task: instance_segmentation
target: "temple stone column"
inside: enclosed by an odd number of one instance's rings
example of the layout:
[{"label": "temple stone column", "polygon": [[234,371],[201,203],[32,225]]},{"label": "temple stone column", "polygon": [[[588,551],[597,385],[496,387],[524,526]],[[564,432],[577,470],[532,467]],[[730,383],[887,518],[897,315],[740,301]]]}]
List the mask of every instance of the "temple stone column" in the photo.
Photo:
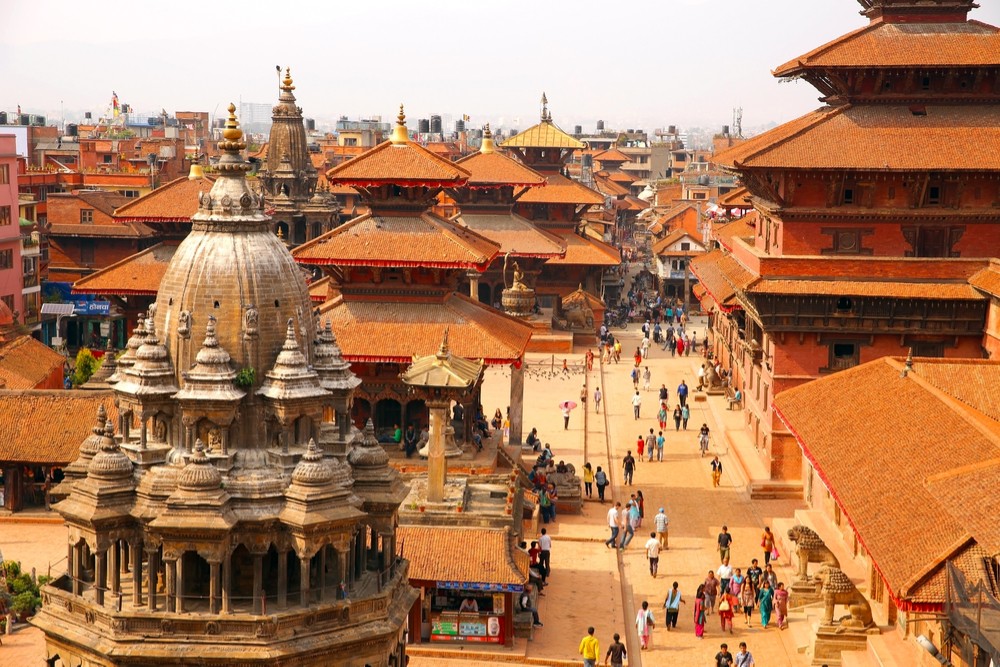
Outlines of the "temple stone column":
[{"label": "temple stone column", "polygon": [[81,593],[81,583],[83,571],[83,553],[82,544],[78,543],[71,548],[71,555],[72,593],[78,597]]},{"label": "temple stone column", "polygon": [[184,586],[185,576],[183,564],[183,554],[174,562],[175,576],[175,609],[176,613],[180,613],[184,611]]},{"label": "temple stone column", "polygon": [[159,560],[159,553],[157,548],[153,548],[147,547],[146,551],[147,555],[147,590],[149,609],[151,611],[157,611],[157,593]]},{"label": "temple stone column", "polygon": [[510,431],[508,444],[515,445],[522,445],[523,408],[524,390],[524,359],[519,362],[511,365],[510,416]]},{"label": "temple stone column", "polygon": [[142,542],[138,539],[128,545],[131,551],[130,566],[132,573],[132,584],[133,606],[137,607],[143,605],[142,592]]},{"label": "temple stone column", "polygon": [[109,588],[110,592],[116,595],[120,593],[120,580],[121,568],[119,563],[120,559],[119,542],[116,540],[108,550],[108,560]]},{"label": "temple stone column", "polygon": [[308,606],[310,593],[310,558],[306,555],[300,555],[300,605],[304,607]]},{"label": "temple stone column", "polygon": [[216,561],[209,561],[210,570],[209,593],[209,614],[218,614],[219,610],[219,590],[220,568],[220,563]]},{"label": "temple stone column", "polygon": [[466,274],[470,282],[470,296],[474,301],[479,301],[478,289],[480,273],[474,270],[469,270]]},{"label": "temple stone column", "polygon": [[448,423],[448,415],[449,401],[436,401],[428,400],[426,404],[429,411],[428,475],[427,490],[427,501],[433,503],[441,503],[444,499],[444,489],[447,473],[447,465],[445,455],[445,428]]},{"label": "temple stone column", "polygon": [[98,606],[103,606],[104,602],[104,595],[106,587],[107,573],[107,551],[100,551],[95,554],[95,580],[94,584],[95,594],[95,601]]},{"label": "temple stone column", "polygon": [[172,560],[164,559],[165,569],[165,597],[164,606],[166,611],[176,610],[176,601],[177,579],[176,560]]},{"label": "temple stone column", "polygon": [[231,587],[232,573],[231,554],[227,554],[222,561],[222,589],[221,614],[231,614]]}]

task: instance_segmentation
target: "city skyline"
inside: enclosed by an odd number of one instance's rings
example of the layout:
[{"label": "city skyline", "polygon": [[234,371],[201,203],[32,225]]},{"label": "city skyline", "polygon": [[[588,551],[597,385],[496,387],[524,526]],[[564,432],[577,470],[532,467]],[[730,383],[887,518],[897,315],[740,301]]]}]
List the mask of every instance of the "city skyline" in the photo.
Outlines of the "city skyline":
[{"label": "city skyline", "polygon": [[[781,84],[769,74],[777,66],[865,23],[852,0],[740,2],[733,0],[682,0],[672,3],[633,2],[614,15],[628,17],[613,30],[601,3],[505,3],[504,7],[468,6],[449,0],[421,13],[406,10],[410,5],[390,1],[379,16],[353,4],[324,16],[320,3],[297,3],[297,13],[260,23],[250,14],[231,21],[228,5],[199,6],[200,18],[165,36],[148,37],[146,27],[163,12],[141,6],[129,12],[90,14],[41,23],[61,10],[60,4],[46,0],[28,5],[7,5],[0,31],[0,53],[7,65],[0,77],[6,95],[0,107],[47,114],[50,123],[90,110],[98,117],[110,103],[112,91],[136,110],[199,110],[218,115],[229,101],[271,103],[278,97],[274,66],[291,66],[298,100],[306,115],[328,123],[340,116],[393,118],[402,101],[411,120],[437,114],[469,117],[472,128],[487,122],[524,129],[537,121],[542,91],[547,92],[554,121],[565,128],[581,125],[587,133],[599,118],[613,129],[730,125],[734,107],[742,107],[744,128],[786,121],[819,106],[815,89],[803,83]],[[995,4],[972,11],[972,19],[1000,24],[1000,6]],[[766,41],[755,36],[793,25],[796,31]],[[232,22],[232,34],[220,39],[219,28]]]}]

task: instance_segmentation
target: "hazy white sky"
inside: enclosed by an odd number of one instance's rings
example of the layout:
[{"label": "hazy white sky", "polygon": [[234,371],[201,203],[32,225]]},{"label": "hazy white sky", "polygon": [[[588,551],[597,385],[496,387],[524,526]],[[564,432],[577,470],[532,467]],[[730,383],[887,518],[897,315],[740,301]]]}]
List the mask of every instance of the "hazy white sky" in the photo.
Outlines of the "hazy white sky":
[{"label": "hazy white sky", "polygon": [[[547,92],[554,121],[565,128],[581,123],[588,132],[599,117],[618,128],[729,124],[734,106],[743,106],[745,127],[787,120],[818,106],[816,90],[803,82],[779,84],[769,73],[772,68],[865,23],[855,0],[526,0],[320,1],[155,3],[147,2],[80,4],[53,0],[1,1],[0,13],[0,109],[42,113],[58,121],[59,110],[103,112],[113,91],[138,110],[222,110],[230,100],[272,103],[276,97],[275,65],[291,66],[303,112],[318,119],[379,114],[388,119],[404,101],[410,119],[436,114],[471,115],[471,125],[519,118],[522,129],[537,121],[541,91]],[[972,18],[1000,25],[1000,0],[982,0]]]}]

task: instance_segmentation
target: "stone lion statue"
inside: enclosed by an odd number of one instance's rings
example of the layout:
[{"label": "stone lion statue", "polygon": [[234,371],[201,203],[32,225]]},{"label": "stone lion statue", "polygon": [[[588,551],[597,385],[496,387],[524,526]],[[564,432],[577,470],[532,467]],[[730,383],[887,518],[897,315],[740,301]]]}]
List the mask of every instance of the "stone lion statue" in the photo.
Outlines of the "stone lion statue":
[{"label": "stone lion statue", "polygon": [[578,301],[575,301],[564,305],[563,314],[568,324],[572,328],[588,328],[592,329],[594,326],[594,317],[593,310],[585,304]]},{"label": "stone lion statue", "polygon": [[789,529],[787,535],[790,540],[795,543],[798,557],[798,566],[797,581],[805,583],[811,582],[808,573],[808,563],[822,563],[827,567],[839,568],[840,564],[838,559],[826,545],[820,536],[813,530],[800,524]]},{"label": "stone lion statue", "polygon": [[[822,583],[821,591],[824,604],[823,625],[838,625],[837,632],[864,630],[875,627],[870,604],[846,574],[837,567],[829,566],[820,571],[818,576]],[[835,607],[839,604],[847,606],[849,611],[848,615],[834,621]]]}]

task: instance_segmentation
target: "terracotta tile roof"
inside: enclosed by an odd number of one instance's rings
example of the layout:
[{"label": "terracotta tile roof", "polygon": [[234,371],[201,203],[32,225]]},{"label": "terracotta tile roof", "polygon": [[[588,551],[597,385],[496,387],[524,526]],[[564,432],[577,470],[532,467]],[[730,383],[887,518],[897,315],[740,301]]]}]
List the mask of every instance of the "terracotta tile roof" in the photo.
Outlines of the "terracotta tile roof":
[{"label": "terracotta tile roof", "polygon": [[[1000,152],[1000,105],[951,106],[925,105],[925,115],[915,115],[908,106],[871,105],[849,106],[834,108],[826,107],[752,138],[717,155],[716,163],[733,168],[790,168],[888,170],[986,170],[995,171],[997,167],[995,156]],[[967,141],[969,136],[976,136],[976,142]]]},{"label": "terracotta tile roof", "polygon": [[702,236],[698,226],[700,215],[698,205],[689,203],[679,203],[666,211],[654,222],[648,226],[648,230],[655,235],[683,228],[698,239]]},{"label": "terracotta tile roof", "polygon": [[732,190],[719,198],[718,203],[720,207],[750,208],[749,198],[751,195],[746,187],[740,187]]},{"label": "terracotta tile roof", "polygon": [[[530,559],[526,553],[515,546],[508,529],[408,525],[396,527],[398,553],[409,561],[409,576],[411,581],[452,582],[498,584],[521,586],[527,582]],[[453,554],[457,557],[442,557],[442,554]]]},{"label": "terracotta tile roof", "polygon": [[703,255],[694,258],[690,264],[690,268],[701,284],[705,287],[709,294],[721,308],[728,309],[739,305],[736,298],[739,292],[747,288],[756,278],[751,272],[746,269],[733,257],[719,249],[715,249]]},{"label": "terracotta tile roof", "polygon": [[499,247],[495,243],[473,231],[429,212],[406,215],[385,215],[370,213],[354,219],[293,250],[295,260],[307,264],[353,266],[379,266],[453,268],[477,269],[483,271],[499,253]]},{"label": "terracotta tile roof", "polygon": [[604,203],[604,196],[576,181],[559,174],[553,174],[546,177],[547,187],[532,188],[528,190],[518,199],[518,203],[569,204],[582,204],[595,205]]},{"label": "terracotta tile roof", "polygon": [[594,155],[593,159],[595,162],[608,163],[622,163],[631,161],[632,158],[616,148],[613,148]]},{"label": "terracotta tile roof", "polygon": [[211,190],[215,178],[208,176],[201,179],[190,180],[185,176],[176,179],[116,209],[114,215],[116,222],[190,222],[191,217],[198,211],[198,199],[199,193]]},{"label": "terracotta tile roof", "polygon": [[983,300],[987,298],[966,282],[914,282],[863,280],[819,279],[762,279],[746,289],[748,293],[765,294],[826,295],[941,300]]},{"label": "terracotta tile roof", "polygon": [[33,389],[47,381],[56,369],[62,369],[66,359],[59,353],[28,335],[23,335],[6,342],[0,342],[0,387],[10,390],[18,390]]},{"label": "terracotta tile roof", "polygon": [[[1000,521],[996,521],[1000,513],[1000,497],[996,492],[997,484],[1000,479],[1000,459],[994,459],[928,477],[923,483],[926,488],[959,524],[965,527],[987,554],[993,557],[1000,557]],[[969,502],[969,498],[975,498],[975,502]]]},{"label": "terracotta tile roof", "polygon": [[107,225],[74,223],[68,224],[50,224],[49,231],[49,236],[127,238],[145,238],[156,235],[153,230],[140,222],[127,222],[123,224],[111,224]]},{"label": "terracotta tile roof", "polygon": [[1000,297],[1000,261],[993,259],[989,266],[979,271],[970,278],[969,282],[975,287],[991,295]]},{"label": "terracotta tile roof", "polygon": [[722,246],[731,251],[733,246],[733,242],[735,238],[748,239],[752,239],[756,234],[757,211],[754,211],[736,220],[726,223],[713,226],[712,235]]},{"label": "terracotta tile roof", "polygon": [[75,192],[75,196],[81,201],[106,215],[111,216],[114,212],[116,208],[132,201],[132,198],[124,196],[116,192],[96,190],[84,190]]},{"label": "terracotta tile roof", "polygon": [[451,293],[439,301],[417,300],[349,300],[341,296],[328,300],[320,307],[323,321],[329,316],[345,358],[349,361],[408,363],[414,355],[426,355],[437,352],[445,330],[449,329],[449,342],[452,353],[469,358],[482,358],[489,364],[505,364],[521,358],[531,336],[533,327],[458,293]]},{"label": "terracotta tile roof", "polygon": [[386,141],[362,154],[329,170],[326,175],[330,183],[364,187],[389,183],[402,185],[457,186],[465,183],[470,173],[456,164],[415,143],[408,141],[398,145]]},{"label": "terracotta tile roof", "polygon": [[616,266],[621,263],[621,256],[618,250],[603,242],[582,237],[571,231],[559,230],[553,232],[565,243],[566,253],[564,257],[549,259],[545,264],[564,265],[609,266]]},{"label": "terracotta tile roof", "polygon": [[[700,235],[692,235],[687,229],[682,227],[677,229],[658,241],[653,246],[652,251],[654,255],[663,255],[671,245],[685,238],[689,238],[700,246],[704,246]],[[679,254],[691,254],[697,251],[692,251],[684,253]]]},{"label": "terracotta tile roof", "polygon": [[584,144],[563,131],[550,121],[545,121],[529,128],[505,140],[501,145],[504,148],[557,148],[584,149]]},{"label": "terracotta tile roof", "polygon": [[543,186],[547,183],[545,177],[519,162],[499,152],[483,153],[477,152],[456,162],[471,174],[466,185],[470,187],[488,187],[502,185],[510,185],[528,187]]},{"label": "terracotta tile roof", "polygon": [[475,213],[461,213],[455,221],[489,239],[500,246],[500,254],[510,254],[515,257],[534,257],[547,258],[564,256],[566,251],[561,238],[536,226],[528,220],[512,212],[502,211],[495,214]]},{"label": "terracotta tile roof", "polygon": [[595,176],[594,180],[595,188],[598,191],[606,195],[615,196],[622,196],[627,195],[630,191],[629,189],[603,176]]},{"label": "terracotta tile roof", "polygon": [[651,207],[651,205],[647,202],[632,195],[627,195],[623,198],[627,204],[628,210],[641,211]]},{"label": "terracotta tile roof", "polygon": [[[846,515],[896,598],[940,603],[944,591],[933,582],[932,572],[951,556],[961,558],[974,526],[967,526],[957,520],[941,500],[921,482],[952,471],[967,470],[1000,457],[1000,424],[991,420],[986,425],[980,415],[923,379],[926,366],[953,363],[949,360],[915,360],[914,369],[903,378],[901,359],[882,358],[782,392],[774,398],[775,411],[796,437],[805,454]],[[997,366],[997,362],[979,360],[974,363]],[[954,374],[960,384],[965,376]],[[996,489],[995,477],[990,488]]]},{"label": "terracotta tile roof", "polygon": [[330,276],[325,276],[308,284],[308,290],[311,301],[318,303],[326,301],[329,294],[329,289],[331,284],[331,280]]},{"label": "terracotta tile roof", "polygon": [[118,415],[112,391],[95,391],[38,390],[34,391],[0,391],[0,461],[32,463],[44,465],[66,465],[77,458],[81,442],[91,434],[99,404],[104,405],[108,417],[117,424]]},{"label": "terracotta tile roof", "polygon": [[76,281],[73,286],[73,293],[90,294],[106,294],[123,296],[130,295],[156,295],[163,276],[180,242],[176,239],[162,242]]},{"label": "terracotta tile roof", "polygon": [[792,76],[805,70],[817,68],[900,67],[994,66],[1000,62],[1000,29],[977,21],[969,21],[964,23],[874,23],[849,33],[815,49],[776,68],[772,74],[779,77]]},{"label": "terracotta tile roof", "polygon": [[624,172],[616,170],[608,174],[607,178],[612,181],[621,184],[628,184],[630,185],[636,181],[636,177]]}]

